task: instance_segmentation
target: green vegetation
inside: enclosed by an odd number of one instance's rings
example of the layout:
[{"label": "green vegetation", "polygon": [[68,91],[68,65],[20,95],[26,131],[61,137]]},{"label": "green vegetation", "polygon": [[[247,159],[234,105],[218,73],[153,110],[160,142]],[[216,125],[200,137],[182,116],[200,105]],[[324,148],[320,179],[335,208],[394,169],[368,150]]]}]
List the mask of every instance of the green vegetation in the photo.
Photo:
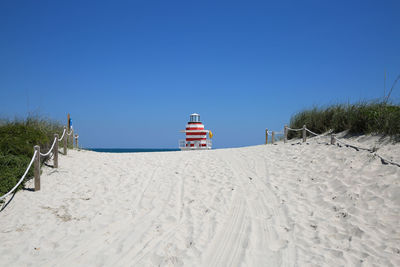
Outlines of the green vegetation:
[{"label": "green vegetation", "polygon": [[[4,120],[0,121],[0,197],[11,189],[12,189],[22,176],[26,169],[33,155],[35,145],[39,145],[42,152],[47,152],[50,148],[54,139],[54,133],[62,134],[63,130],[63,126],[60,123],[53,121],[36,117],[30,117],[24,120],[16,120],[12,121]],[[25,180],[33,176],[33,168],[31,168]],[[49,158],[42,158],[42,163],[45,162]],[[22,188],[24,186],[24,182],[23,182],[18,189]]]},{"label": "green vegetation", "polygon": [[[340,132],[346,130],[353,134],[365,134],[370,133],[388,135],[393,137],[398,140],[400,137],[400,105],[389,103],[385,101],[376,101],[374,102],[361,102],[354,104],[338,104],[325,107],[317,107],[299,112],[291,117],[290,124],[290,128],[301,128],[305,124],[308,129],[317,133],[322,133],[331,129],[335,132]],[[300,137],[302,131],[298,132],[289,131],[287,138]]]}]

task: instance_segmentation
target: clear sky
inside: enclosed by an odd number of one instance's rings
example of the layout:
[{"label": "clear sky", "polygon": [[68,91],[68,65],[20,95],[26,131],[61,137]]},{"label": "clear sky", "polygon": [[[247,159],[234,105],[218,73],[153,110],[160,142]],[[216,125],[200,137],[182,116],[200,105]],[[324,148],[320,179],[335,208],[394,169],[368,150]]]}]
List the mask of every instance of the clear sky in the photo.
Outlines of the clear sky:
[{"label": "clear sky", "polygon": [[[0,117],[26,117],[30,112],[65,122],[68,111],[80,136],[81,145],[88,147],[152,148],[175,148],[184,135],[178,131],[183,129],[191,113],[200,113],[206,128],[214,132],[214,147],[236,147],[263,143],[265,128],[279,131],[295,112],[317,105],[381,98],[384,92],[384,72],[388,73],[387,88],[400,72],[400,1],[158,1],[27,1],[1,0],[0,5]],[[400,84],[393,92],[393,100],[400,102]]]}]

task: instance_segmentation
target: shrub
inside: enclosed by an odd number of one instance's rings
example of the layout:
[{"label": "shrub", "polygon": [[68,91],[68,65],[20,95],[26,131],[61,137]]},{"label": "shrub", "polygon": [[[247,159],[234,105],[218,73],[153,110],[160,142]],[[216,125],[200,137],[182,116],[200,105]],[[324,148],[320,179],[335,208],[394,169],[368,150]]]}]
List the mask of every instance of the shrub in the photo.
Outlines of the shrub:
[{"label": "shrub", "polygon": [[[62,134],[63,128],[60,123],[53,121],[36,117],[28,117],[27,119],[10,121],[6,120],[1,120],[0,125],[0,196],[8,192],[19,180],[25,171],[33,155],[35,145],[39,145],[42,151],[48,152],[54,140],[54,133]],[[33,176],[33,168],[31,168],[27,175],[25,180],[18,189],[23,187],[26,180]],[[43,158],[42,163],[46,161],[49,158]]]},{"label": "shrub", "polygon": [[[317,133],[322,133],[331,129],[335,132],[340,132],[346,130],[354,134],[360,134],[373,133],[387,135],[400,139],[400,106],[395,104],[375,101],[376,102],[361,102],[353,104],[338,104],[325,107],[317,107],[299,112],[291,117],[290,124],[290,128],[300,128],[305,124],[308,129]],[[297,132],[289,131],[287,138],[300,137],[301,132]]]}]

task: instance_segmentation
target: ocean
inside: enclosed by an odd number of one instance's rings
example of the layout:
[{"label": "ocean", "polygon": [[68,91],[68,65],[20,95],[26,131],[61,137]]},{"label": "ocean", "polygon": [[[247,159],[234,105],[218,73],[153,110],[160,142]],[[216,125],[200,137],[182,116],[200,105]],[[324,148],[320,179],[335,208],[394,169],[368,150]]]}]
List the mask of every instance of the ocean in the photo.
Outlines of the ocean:
[{"label": "ocean", "polygon": [[147,149],[145,148],[86,148],[84,149],[89,150],[97,152],[118,153],[129,153],[148,152],[163,152],[176,151],[180,151],[180,149],[173,149],[153,148]]}]

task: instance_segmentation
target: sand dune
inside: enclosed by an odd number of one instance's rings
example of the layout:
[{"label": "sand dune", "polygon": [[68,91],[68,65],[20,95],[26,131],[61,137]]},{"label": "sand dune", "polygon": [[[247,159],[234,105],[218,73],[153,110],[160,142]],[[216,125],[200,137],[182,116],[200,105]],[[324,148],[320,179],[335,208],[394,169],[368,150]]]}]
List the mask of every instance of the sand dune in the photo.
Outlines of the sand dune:
[{"label": "sand dune", "polygon": [[[61,156],[59,169],[43,168],[42,190],[38,192],[20,191],[0,214],[0,265],[7,266],[235,266],[400,266],[400,167],[385,165],[370,153],[349,148],[318,144],[319,140],[310,140],[308,144],[296,143],[205,151],[111,154],[86,151],[72,151],[66,156]],[[394,160],[400,153],[400,146],[380,142],[382,153]],[[359,138],[350,141],[371,145],[377,142],[374,138]]]}]

